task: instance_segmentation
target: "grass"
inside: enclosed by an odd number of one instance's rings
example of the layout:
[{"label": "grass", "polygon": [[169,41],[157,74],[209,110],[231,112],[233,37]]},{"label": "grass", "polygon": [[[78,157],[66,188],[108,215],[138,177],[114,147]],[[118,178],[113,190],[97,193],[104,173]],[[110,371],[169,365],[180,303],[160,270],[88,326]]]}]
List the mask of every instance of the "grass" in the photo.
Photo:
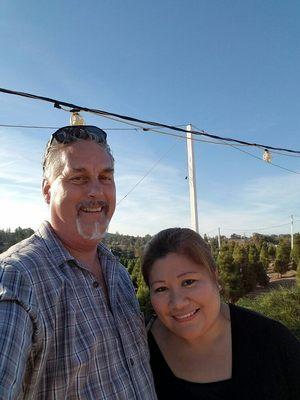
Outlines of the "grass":
[{"label": "grass", "polygon": [[272,290],[253,299],[245,298],[240,299],[237,304],[243,307],[251,309],[271,318],[279,321],[289,328],[300,341],[300,288],[295,287],[289,289],[281,287],[278,289]]}]

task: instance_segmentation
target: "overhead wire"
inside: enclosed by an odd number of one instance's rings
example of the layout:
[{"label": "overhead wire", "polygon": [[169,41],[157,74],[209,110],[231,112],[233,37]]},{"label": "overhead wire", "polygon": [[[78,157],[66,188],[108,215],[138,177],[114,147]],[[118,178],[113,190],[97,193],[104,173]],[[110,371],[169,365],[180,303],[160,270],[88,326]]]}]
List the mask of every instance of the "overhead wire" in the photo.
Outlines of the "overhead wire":
[{"label": "overhead wire", "polygon": [[175,142],[176,143],[172,143],[171,147],[156,161],[148,171],[144,174],[142,178],[137,181],[133,186],[117,203],[118,206],[130,193],[132,193],[135,188],[151,173],[162,160],[162,159],[166,157],[169,152],[174,148],[177,143]]},{"label": "overhead wire", "polygon": [[[0,92],[29,98],[49,102],[54,104],[54,107],[68,111],[84,111],[96,114],[106,118],[131,125],[135,127],[135,130],[150,131],[166,135],[178,137],[182,139],[186,139],[183,135],[173,134],[155,129],[152,126],[178,131],[182,133],[187,133],[188,131],[177,126],[164,124],[151,121],[147,121],[131,117],[96,109],[93,109],[76,105],[47,97],[34,95],[29,93],[13,91],[8,89],[0,88]],[[231,138],[226,138],[216,135],[210,134],[202,130],[197,131],[191,130],[189,132],[195,135],[202,135],[218,141],[200,139],[193,137],[192,140],[204,142],[212,144],[218,144],[227,145],[248,155],[258,160],[263,161],[260,157],[256,156],[249,152],[238,147],[239,146],[251,146],[268,149],[275,151],[296,154],[300,154],[300,151],[290,149],[280,148],[263,144],[253,143]],[[159,159],[151,169],[137,183],[119,202],[119,203],[131,193],[156,166],[160,161]],[[300,174],[300,172],[286,168],[272,162],[269,162],[271,165],[291,173]],[[1,127],[16,127],[29,128],[29,126],[23,125],[15,126],[6,124],[2,124]],[[31,126],[31,128],[48,129],[57,129],[54,127],[45,127]],[[150,125],[151,128],[146,127],[136,124],[143,124]],[[71,108],[70,110],[63,108],[65,107]],[[228,141],[236,143],[234,145]],[[111,130],[115,128],[107,128]]]},{"label": "overhead wire", "polygon": [[[102,116],[110,116],[115,117],[119,119],[148,125],[156,127],[165,128],[185,133],[188,132],[187,130],[182,128],[171,125],[156,122],[152,121],[148,121],[128,116],[97,109],[94,109],[82,106],[77,105],[59,100],[43,96],[40,96],[28,93],[17,91],[9,90],[11,89],[0,88],[0,92],[7,94],[15,95],[48,102],[52,103],[56,108],[69,107],[71,112],[72,110],[89,112],[95,114]],[[296,150],[289,149],[276,147],[268,145],[243,141],[238,139],[222,137],[217,135],[211,134],[203,130],[199,131],[191,130],[190,132],[196,135],[204,136],[209,137],[215,139],[224,140],[228,142],[232,142],[246,145],[251,146],[263,148],[271,150],[277,150],[296,154],[300,154],[300,151]]]},{"label": "overhead wire", "polygon": [[[240,232],[251,232],[255,233],[258,231],[265,230],[282,227],[285,226],[290,226],[290,223],[285,223],[283,224],[275,225],[259,228],[251,228],[243,229],[237,228],[221,227],[221,231],[225,231]],[[204,233],[210,233],[214,231],[216,232],[217,230],[217,228],[214,229]],[[295,220],[294,222],[296,222]]]},{"label": "overhead wire", "polygon": [[[56,126],[45,126],[27,125],[23,125],[5,124],[0,124],[0,127],[15,128],[23,128],[42,129],[58,129],[62,127]],[[103,128],[101,129],[108,130],[116,130],[114,131],[123,130],[129,130],[136,131],[139,129],[135,128]]]}]

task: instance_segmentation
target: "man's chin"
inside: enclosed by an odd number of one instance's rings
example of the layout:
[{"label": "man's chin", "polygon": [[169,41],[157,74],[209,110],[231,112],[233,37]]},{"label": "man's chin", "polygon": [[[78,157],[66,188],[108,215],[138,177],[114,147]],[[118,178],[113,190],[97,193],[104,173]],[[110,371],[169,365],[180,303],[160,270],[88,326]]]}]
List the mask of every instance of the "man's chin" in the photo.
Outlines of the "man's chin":
[{"label": "man's chin", "polygon": [[108,222],[104,224],[100,224],[97,220],[91,225],[87,226],[86,224],[81,223],[79,219],[76,220],[76,225],[78,233],[83,239],[93,241],[101,241],[105,236],[107,232],[109,224],[109,220]]}]

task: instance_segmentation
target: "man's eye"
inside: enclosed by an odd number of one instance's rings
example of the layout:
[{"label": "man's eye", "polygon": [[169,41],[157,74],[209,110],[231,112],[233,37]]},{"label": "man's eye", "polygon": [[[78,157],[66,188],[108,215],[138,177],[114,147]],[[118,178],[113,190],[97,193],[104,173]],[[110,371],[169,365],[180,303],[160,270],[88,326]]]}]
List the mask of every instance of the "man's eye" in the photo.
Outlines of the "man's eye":
[{"label": "man's eye", "polygon": [[184,286],[189,286],[194,285],[192,284],[196,282],[196,280],[194,279],[186,279],[188,280],[184,280],[182,284]]},{"label": "man's eye", "polygon": [[81,183],[86,181],[86,177],[82,176],[74,176],[76,177],[72,177],[71,180],[72,182],[77,183]]},{"label": "man's eye", "polygon": [[108,182],[112,181],[112,177],[110,176],[101,176],[98,178],[102,181],[108,181]]}]

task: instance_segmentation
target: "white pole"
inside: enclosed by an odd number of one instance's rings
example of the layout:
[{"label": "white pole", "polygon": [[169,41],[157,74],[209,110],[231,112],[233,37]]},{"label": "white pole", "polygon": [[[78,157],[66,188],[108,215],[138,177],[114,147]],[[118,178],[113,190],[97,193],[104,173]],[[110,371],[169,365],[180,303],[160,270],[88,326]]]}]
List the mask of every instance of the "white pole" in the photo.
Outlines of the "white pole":
[{"label": "white pole", "polygon": [[294,243],[293,232],[293,223],[294,223],[293,219],[293,215],[291,215],[291,250],[293,250],[294,245],[293,241]]},{"label": "white pole", "polygon": [[221,246],[221,240],[220,227],[218,227],[218,247],[220,250]]},{"label": "white pole", "polygon": [[196,186],[196,175],[194,165],[194,158],[193,143],[191,129],[192,131],[192,126],[190,123],[187,127],[187,143],[188,165],[188,175],[189,183],[190,201],[191,223],[191,228],[199,234],[198,219],[197,205]]}]

